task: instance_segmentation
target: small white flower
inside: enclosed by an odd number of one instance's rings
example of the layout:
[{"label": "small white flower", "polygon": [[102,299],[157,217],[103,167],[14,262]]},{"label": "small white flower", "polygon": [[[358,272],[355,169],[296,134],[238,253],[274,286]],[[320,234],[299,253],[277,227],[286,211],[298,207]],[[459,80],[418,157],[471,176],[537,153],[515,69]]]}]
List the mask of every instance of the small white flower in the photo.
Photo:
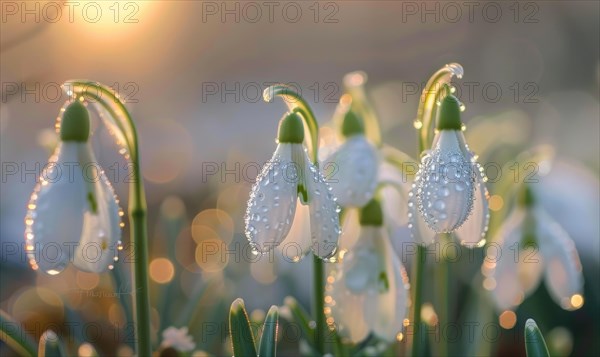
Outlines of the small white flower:
[{"label": "small white flower", "polygon": [[528,296],[536,290],[543,277],[549,292],[554,301],[564,309],[575,310],[583,305],[583,279],[579,257],[573,242],[563,228],[559,225],[540,207],[535,207],[527,210],[522,207],[516,207],[500,228],[497,238],[501,249],[488,249],[488,256],[481,270],[485,274],[484,287],[493,291],[493,298],[499,311],[514,309]]},{"label": "small white flower", "polygon": [[177,328],[172,326],[165,329],[162,333],[162,338],[161,347],[166,348],[171,347],[181,352],[188,352],[193,351],[196,345],[191,337],[188,333],[188,327]]},{"label": "small white flower", "polygon": [[342,131],[346,139],[340,147],[327,158],[323,164],[324,169],[332,172],[328,181],[333,189],[333,193],[342,207],[362,207],[373,197],[377,184],[378,167],[380,162],[376,148],[367,140],[359,118],[350,110],[346,114]]},{"label": "small white flower", "polygon": [[[301,121],[297,114],[292,113],[282,120],[278,146],[272,158],[264,167],[252,188],[245,216],[245,233],[253,249],[258,253],[265,253],[280,245],[290,232],[296,211],[298,196],[302,203],[309,206],[311,246],[313,253],[326,261],[336,253],[338,239],[340,232],[338,213],[339,209],[330,187],[317,167],[311,163],[302,142],[303,134],[298,137],[294,137],[292,142],[282,135],[281,127],[285,127],[287,121]],[[293,243],[299,252],[305,252],[304,242],[288,242]]]},{"label": "small white flower", "polygon": [[[117,259],[116,254],[120,245],[122,213],[112,187],[96,160],[90,146],[87,142],[87,132],[90,128],[84,125],[82,137],[73,139],[67,130],[61,127],[62,140],[41,176],[28,205],[28,210],[25,220],[26,227],[25,234],[26,248],[31,266],[53,275],[60,273],[71,260],[78,269],[91,272],[101,272],[109,268]],[[66,109],[62,125],[70,129],[78,125],[76,121],[69,122],[69,115],[84,121],[89,119],[85,108],[80,102],[75,102]]]},{"label": "small white flower", "polygon": [[[476,157],[469,149],[460,128],[460,121],[456,113],[449,117],[454,119],[452,128],[443,127],[439,130],[434,138],[431,150],[424,152],[416,178],[409,196],[409,225],[413,233],[415,240],[423,244],[431,244],[437,233],[447,233],[454,232],[463,244],[473,246],[481,243],[487,231],[489,219],[488,201],[488,192],[485,186],[486,179],[482,167],[476,162]],[[442,105],[441,111],[447,110],[448,106],[458,114],[459,103],[453,96],[447,96]]]},{"label": "small white flower", "polygon": [[355,343],[362,341],[371,333],[388,342],[393,342],[402,330],[407,308],[408,294],[408,280],[403,266],[390,243],[385,229],[381,226],[361,226],[359,240],[350,252],[345,255],[339,264],[341,266],[337,272],[332,272],[328,279],[329,285],[326,291],[331,291],[330,301],[326,296],[327,305],[326,310],[341,334]]}]

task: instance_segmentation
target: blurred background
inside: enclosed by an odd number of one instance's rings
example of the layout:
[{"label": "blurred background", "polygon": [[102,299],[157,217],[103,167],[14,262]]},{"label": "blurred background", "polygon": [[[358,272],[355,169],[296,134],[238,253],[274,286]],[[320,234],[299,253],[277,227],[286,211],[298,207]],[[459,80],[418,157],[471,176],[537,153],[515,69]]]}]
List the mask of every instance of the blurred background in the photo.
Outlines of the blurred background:
[{"label": "blurred background", "polygon": [[[283,260],[251,262],[243,231],[243,215],[249,191],[259,169],[274,152],[277,123],[285,110],[283,102],[263,103],[260,92],[270,84],[281,81],[297,88],[312,106],[321,124],[329,123],[343,90],[342,79],[346,73],[360,69],[368,74],[367,90],[380,118],[385,142],[416,157],[416,136],[412,124],[424,84],[431,74],[448,62],[459,62],[465,69],[465,77],[456,81],[457,95],[467,107],[463,115],[471,148],[480,153],[482,163],[517,164],[514,170],[501,172],[522,181],[531,171],[518,157],[525,150],[539,150],[548,158],[535,171],[544,208],[568,231],[578,248],[586,280],[584,307],[574,312],[563,311],[550,300],[543,285],[518,309],[515,321],[500,321],[496,312],[487,317],[502,326],[500,339],[494,340],[490,354],[522,354],[522,328],[527,317],[535,317],[556,355],[594,355],[599,353],[598,328],[600,241],[598,171],[600,167],[599,83],[600,79],[600,5],[597,1],[463,2],[416,1],[228,2],[194,1],[39,1],[21,2],[1,1],[0,62],[1,89],[0,142],[2,169],[0,204],[0,307],[26,326],[35,337],[53,324],[68,341],[91,340],[103,355],[128,354],[126,313],[118,301],[130,291],[113,292],[114,274],[125,280],[129,277],[127,259],[122,259],[113,272],[100,275],[83,273],[71,267],[57,277],[30,270],[22,246],[27,201],[57,139],[53,125],[66,96],[59,87],[67,79],[81,78],[102,82],[121,94],[137,123],[140,136],[142,166],[148,197],[154,318],[158,327],[183,321],[187,313],[197,349],[223,355],[228,353],[226,313],[232,300],[242,296],[258,321],[271,304],[280,305],[289,294],[310,308],[309,259],[296,264]],[[97,156],[125,206],[127,198],[127,166],[107,130],[96,117],[92,142]],[[461,287],[478,282],[480,262],[461,265]],[[297,350],[297,340],[291,337],[282,343],[282,352]],[[491,214],[503,212],[504,198],[496,195]],[[88,327],[93,321],[98,330],[69,329],[66,320]],[[206,255],[198,247],[214,246],[218,254]],[[197,298],[194,308],[183,312],[181,306]],[[0,354],[10,353],[0,344]],[[324,128],[324,138],[333,133]]]}]

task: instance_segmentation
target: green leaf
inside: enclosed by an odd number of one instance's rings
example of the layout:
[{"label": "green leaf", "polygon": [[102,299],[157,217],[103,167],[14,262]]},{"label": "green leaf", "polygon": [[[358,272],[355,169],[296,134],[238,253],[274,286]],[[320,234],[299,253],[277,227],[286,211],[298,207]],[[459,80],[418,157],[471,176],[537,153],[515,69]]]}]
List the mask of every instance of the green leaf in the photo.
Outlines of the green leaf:
[{"label": "green leaf", "polygon": [[259,356],[264,357],[275,357],[276,355],[277,336],[278,330],[278,320],[279,314],[277,306],[272,306],[269,310],[263,326],[263,330],[260,342],[259,349]]},{"label": "green leaf", "polygon": [[525,343],[526,353],[528,357],[549,357],[549,353],[544,339],[541,332],[538,327],[536,323],[533,319],[527,319],[525,326]]},{"label": "green leaf", "polygon": [[22,326],[3,310],[0,310],[0,339],[16,352],[21,355],[28,356],[37,356],[37,347],[29,335],[23,330]]},{"label": "green leaf", "polygon": [[310,327],[309,323],[311,320],[308,314],[298,303],[293,297],[289,296],[284,299],[284,305],[288,307],[293,317],[293,321],[289,322],[294,322],[300,327],[302,331],[304,336],[309,344],[309,345],[314,346],[314,329]]},{"label": "green leaf", "polygon": [[38,347],[39,357],[61,357],[66,355],[64,348],[59,338],[54,331],[50,330],[46,330],[40,338]]},{"label": "green leaf", "polygon": [[234,355],[240,357],[248,357],[257,356],[253,333],[251,330],[247,312],[244,306],[244,302],[241,298],[237,298],[231,305],[229,321],[230,323],[230,334]]}]

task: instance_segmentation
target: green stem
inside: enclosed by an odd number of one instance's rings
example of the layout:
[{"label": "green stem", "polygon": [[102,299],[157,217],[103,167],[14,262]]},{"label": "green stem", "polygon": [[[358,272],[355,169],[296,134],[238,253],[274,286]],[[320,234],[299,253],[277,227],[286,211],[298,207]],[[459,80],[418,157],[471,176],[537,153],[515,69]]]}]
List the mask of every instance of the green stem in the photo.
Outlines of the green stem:
[{"label": "green stem", "polygon": [[314,286],[313,303],[315,320],[316,324],[315,329],[315,342],[316,348],[322,356],[325,352],[325,332],[327,328],[325,320],[324,307],[324,288],[325,284],[324,277],[324,264],[322,260],[316,256],[313,256],[313,282]]},{"label": "green stem", "polygon": [[377,148],[383,146],[379,124],[375,111],[371,105],[364,87],[367,80],[367,74],[361,71],[357,71],[346,74],[343,81],[346,92],[351,95],[352,101],[351,106],[355,111],[359,113],[364,122],[366,135]]},{"label": "green stem", "polygon": [[139,158],[139,151],[136,127],[134,122],[126,108],[119,98],[107,87],[97,82],[73,80],[63,83],[63,86],[72,97],[82,97],[95,105],[98,105],[109,113],[111,122],[116,125],[125,141],[129,154],[129,160],[132,165],[132,178],[129,191],[129,205],[128,209],[130,221],[130,237],[135,259],[133,273],[133,285],[136,291],[132,291],[135,301],[135,319],[137,355],[142,356],[148,356],[152,355],[151,344],[151,328],[148,271],[148,246],[146,216],[147,211]]},{"label": "green stem", "polygon": [[23,330],[21,325],[10,317],[4,310],[0,310],[0,339],[16,352],[21,355],[28,356],[37,356],[37,346],[30,336]]},{"label": "green stem", "polygon": [[[450,302],[452,294],[450,292],[450,263],[447,256],[443,255],[442,260],[437,267],[437,276],[439,303],[439,314],[438,325],[440,328],[440,334],[441,338],[438,347],[439,356],[449,356],[449,349],[447,337],[444,339],[443,328],[449,326],[450,320]],[[451,238],[450,234],[441,234],[440,237],[441,251],[444,252],[448,251],[444,247],[451,242]]]},{"label": "green stem", "polygon": [[413,271],[411,283],[411,287],[413,291],[412,302],[413,337],[412,344],[412,356],[419,356],[423,355],[423,351],[424,337],[422,329],[421,315],[422,295],[425,260],[425,249],[422,245],[417,245],[417,251],[413,263]]},{"label": "green stem", "polygon": [[[263,93],[263,97],[265,101],[269,102],[273,100],[275,96],[280,96],[284,100],[290,111],[294,111],[300,114],[304,121],[309,132],[309,144],[311,161],[314,165],[318,165],[318,148],[319,142],[318,138],[319,130],[318,123],[311,108],[304,99],[289,86],[282,84],[267,87]],[[325,334],[327,327],[325,322],[324,305],[324,289],[325,285],[324,276],[324,262],[314,255],[313,260],[313,312],[316,324],[315,333],[315,343],[318,351],[323,355],[325,348]]]}]

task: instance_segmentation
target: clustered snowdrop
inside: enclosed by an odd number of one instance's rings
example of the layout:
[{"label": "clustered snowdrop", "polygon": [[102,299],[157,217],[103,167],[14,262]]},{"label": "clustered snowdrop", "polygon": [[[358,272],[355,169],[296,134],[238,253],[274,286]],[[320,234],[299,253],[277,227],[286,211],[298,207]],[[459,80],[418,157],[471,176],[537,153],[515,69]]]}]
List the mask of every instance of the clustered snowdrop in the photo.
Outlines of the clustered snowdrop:
[{"label": "clustered snowdrop", "polygon": [[382,339],[391,342],[402,338],[401,332],[406,315],[409,283],[406,273],[388,238],[387,230],[384,224],[384,217],[380,203],[377,199],[373,199],[360,211],[360,235],[358,241],[351,251],[343,256],[337,268],[331,272],[328,279],[330,296],[325,299],[328,303],[325,311],[332,318],[327,320],[331,326],[335,325],[339,332],[354,343],[360,342],[372,333]]},{"label": "clustered snowdrop", "polygon": [[345,114],[341,130],[345,140],[323,163],[324,168],[333,168],[334,174],[329,181],[334,195],[342,207],[362,207],[373,197],[377,184],[378,165],[380,161],[376,148],[366,137],[363,122],[351,108]]},{"label": "clustered snowdrop", "polygon": [[487,231],[489,219],[488,202],[488,192],[485,186],[486,179],[482,167],[476,162],[477,156],[469,150],[462,133],[462,124],[460,119],[461,103],[451,94],[447,94],[440,104],[437,131],[432,144],[432,149],[424,152],[416,178],[409,196],[409,226],[416,241],[426,245],[432,243],[436,234],[454,232],[462,243],[470,246],[481,245]]},{"label": "clustered snowdrop", "polygon": [[26,249],[32,269],[39,269],[52,275],[59,274],[71,260],[78,269],[91,272],[102,272],[112,267],[117,258],[116,253],[120,244],[121,232],[121,217],[123,213],[120,208],[112,187],[96,160],[89,144],[90,121],[87,109],[78,99],[67,106],[60,121],[60,142],[41,176],[28,205],[28,210],[25,220],[26,228],[25,233]]},{"label": "clustered snowdrop", "polygon": [[500,249],[490,249],[481,271],[486,277],[483,284],[486,289],[494,291],[492,295],[497,307],[501,311],[514,309],[539,286],[543,276],[550,295],[563,309],[572,310],[580,308],[583,304],[583,279],[580,261],[574,243],[564,229],[548,215],[536,201],[532,189],[525,184],[516,206],[499,229],[496,241],[500,244]]},{"label": "clustered snowdrop", "polygon": [[[322,259],[327,260],[336,254],[340,229],[338,213],[339,208],[329,186],[318,168],[309,159],[304,146],[304,125],[298,113],[292,112],[285,115],[280,123],[277,148],[271,159],[263,168],[252,188],[245,216],[245,232],[252,248],[259,254],[266,253],[282,243],[288,234],[294,220],[298,197],[302,204],[309,206],[311,240],[309,244],[314,254]],[[309,251],[308,247],[303,247],[305,240],[300,239],[295,245],[302,251]]]}]

